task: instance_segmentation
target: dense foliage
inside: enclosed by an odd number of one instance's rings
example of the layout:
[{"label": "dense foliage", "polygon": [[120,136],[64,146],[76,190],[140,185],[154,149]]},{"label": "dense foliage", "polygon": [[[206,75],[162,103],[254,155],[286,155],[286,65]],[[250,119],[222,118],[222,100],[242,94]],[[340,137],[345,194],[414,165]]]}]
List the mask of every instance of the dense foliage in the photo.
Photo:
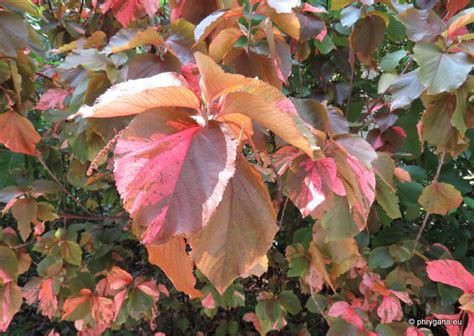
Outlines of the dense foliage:
[{"label": "dense foliage", "polygon": [[0,234],[0,331],[10,335],[204,335],[274,334],[297,335],[474,335],[474,196],[472,191],[474,106],[474,32],[474,11],[468,0],[373,1],[327,0],[0,0],[0,201],[3,205]]}]

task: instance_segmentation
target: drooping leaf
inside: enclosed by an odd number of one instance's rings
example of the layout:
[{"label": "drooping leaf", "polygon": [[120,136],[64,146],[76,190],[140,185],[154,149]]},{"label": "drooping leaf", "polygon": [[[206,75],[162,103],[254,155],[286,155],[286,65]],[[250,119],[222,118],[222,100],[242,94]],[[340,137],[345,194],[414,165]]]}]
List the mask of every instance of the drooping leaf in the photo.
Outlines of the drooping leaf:
[{"label": "drooping leaf", "polygon": [[[238,158],[236,172],[228,184],[222,200],[208,225],[201,231],[191,236],[189,241],[192,248],[191,255],[200,271],[206,276],[221,294],[223,293],[234,279],[245,274],[260,261],[272,244],[274,236],[278,229],[276,222],[276,216],[268,193],[259,173],[242,158]],[[260,210],[255,211],[247,206],[248,202]]]},{"label": "drooping leaf", "polygon": [[0,115],[0,143],[5,145],[10,151],[36,156],[36,152],[35,145],[41,140],[41,136],[37,132],[31,122],[26,118],[11,110]]},{"label": "drooping leaf", "polygon": [[435,146],[440,150],[447,149],[454,153],[461,151],[464,147],[464,144],[458,131],[451,123],[456,105],[456,99],[455,94],[445,93],[433,96],[425,95],[421,98],[426,109],[422,116],[421,120],[420,135],[421,139]]},{"label": "drooping leaf", "polygon": [[386,29],[386,24],[383,18],[378,15],[368,15],[367,17],[357,22],[350,37],[350,44],[352,48],[361,62],[366,65],[371,66],[373,61],[371,55],[379,46],[382,42],[384,38],[384,33]]},{"label": "drooping leaf", "polygon": [[2,36],[2,42],[0,45],[0,54],[9,57],[16,57],[18,49],[21,49],[25,47],[27,42],[28,36],[27,26],[21,17],[10,12],[6,11],[0,11],[0,33]]},{"label": "drooping leaf", "polygon": [[36,218],[38,207],[36,200],[32,199],[24,198],[19,200],[13,205],[12,209],[12,213],[13,217],[17,220],[18,228],[20,232],[20,236],[22,237],[23,241],[26,241],[31,232],[31,224]]},{"label": "drooping leaf", "polygon": [[22,295],[21,290],[15,282],[7,275],[0,270],[0,332],[6,332],[12,320],[14,315],[18,312],[21,306],[22,302]]},{"label": "drooping leaf", "polygon": [[6,273],[10,278],[15,278],[18,274],[18,260],[15,254],[11,249],[4,246],[0,246],[0,269],[1,271]]},{"label": "drooping leaf", "polygon": [[390,86],[389,91],[392,96],[392,100],[390,104],[391,110],[394,110],[399,108],[403,108],[407,106],[421,95],[426,88],[425,86],[420,83],[418,75],[419,73],[419,69],[414,70],[399,76]]},{"label": "drooping leaf", "polygon": [[[346,193],[354,219],[360,229],[364,228],[369,214],[371,206],[375,199],[375,175],[373,169],[362,163],[358,160],[340,145],[336,144],[333,157],[336,162],[338,172],[342,179],[343,180]],[[375,153],[375,152],[371,154],[366,152],[361,155],[362,159],[369,157]],[[357,155],[357,150],[352,152]]]},{"label": "drooping leaf", "polygon": [[198,290],[194,288],[196,281],[193,272],[193,268],[194,264],[189,256],[186,252],[186,245],[182,237],[174,237],[168,243],[161,245],[148,245],[147,248],[150,263],[151,263],[160,267],[170,279],[177,290],[185,292],[187,294],[192,298],[202,297],[202,293]]},{"label": "drooping leaf", "polygon": [[452,115],[451,120],[452,125],[457,128],[462,135],[464,135],[468,128],[472,128],[474,126],[473,123],[474,107],[469,103],[469,96],[472,91],[474,87],[474,77],[469,77],[466,83],[462,86],[455,92],[456,100],[456,107]]},{"label": "drooping leaf", "polygon": [[393,181],[395,167],[395,163],[391,157],[386,153],[378,152],[378,157],[373,162],[374,169],[376,174],[376,200],[382,207],[390,218],[394,219],[402,216],[398,205],[398,199]]},{"label": "drooping leaf", "polygon": [[327,233],[327,241],[343,240],[344,239],[351,238],[358,234],[360,230],[360,228],[353,218],[348,201],[344,197],[335,196],[335,201],[334,205],[324,216],[321,221],[321,224]]},{"label": "drooping leaf", "polygon": [[420,65],[419,76],[421,84],[428,87],[428,93],[432,95],[444,92],[454,91],[463,84],[474,65],[474,61],[469,58],[468,55],[463,52],[452,53],[442,52],[439,48],[434,45],[428,44],[417,44],[414,48],[414,55],[416,62]]},{"label": "drooping leaf", "polygon": [[201,127],[192,120],[186,112],[175,110],[164,110],[144,113],[136,117],[118,142],[115,152],[115,175],[117,188],[124,202],[124,206],[134,220],[146,229],[141,238],[144,244],[165,243],[174,235],[187,234],[201,230],[209,221],[222,198],[227,183],[234,173],[235,169],[236,145],[227,127],[211,123],[206,127]]},{"label": "drooping leaf", "polygon": [[453,186],[446,183],[435,182],[424,188],[419,200],[420,205],[424,208],[426,212],[443,215],[447,214],[451,210],[458,208],[462,201],[462,196],[460,192]]}]

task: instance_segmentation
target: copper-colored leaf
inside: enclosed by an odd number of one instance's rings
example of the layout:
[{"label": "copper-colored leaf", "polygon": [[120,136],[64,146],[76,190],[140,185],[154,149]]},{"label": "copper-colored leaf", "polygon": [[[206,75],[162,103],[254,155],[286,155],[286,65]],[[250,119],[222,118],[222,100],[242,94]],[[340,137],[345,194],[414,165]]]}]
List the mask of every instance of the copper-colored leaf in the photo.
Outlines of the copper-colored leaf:
[{"label": "copper-colored leaf", "polygon": [[194,288],[196,281],[193,272],[193,262],[186,252],[186,245],[182,237],[175,237],[165,244],[159,245],[148,245],[147,249],[149,256],[149,262],[160,267],[170,279],[173,284],[178,291],[182,291],[189,295],[192,298],[201,297],[202,293],[198,290]]},{"label": "copper-colored leaf", "polygon": [[219,32],[215,38],[214,38],[209,46],[209,56],[217,62],[221,61],[225,56],[233,47],[237,41],[244,34],[241,30],[237,28],[228,28]]},{"label": "copper-colored leaf", "polygon": [[134,119],[118,142],[115,152],[115,175],[117,188],[124,202],[124,207],[138,224],[146,228],[141,241],[146,244],[167,242],[173,235],[186,234],[198,231],[206,225],[222,198],[226,184],[233,174],[235,169],[236,144],[229,129],[223,125],[211,123],[206,127],[199,126],[185,112],[178,110],[145,112]]},{"label": "copper-colored leaf", "polygon": [[22,301],[22,294],[20,289],[14,281],[6,274],[0,269],[0,332],[6,332],[11,321],[13,317],[20,308]]},{"label": "copper-colored leaf", "polygon": [[31,122],[26,118],[11,110],[0,115],[0,143],[5,145],[9,149],[14,152],[17,152],[35,156],[36,152],[35,145],[41,140],[41,136],[37,132]]},{"label": "copper-colored leaf", "polygon": [[378,15],[369,15],[363,19],[358,21],[350,37],[350,45],[362,63],[369,66],[372,66],[372,59],[371,55],[383,41],[386,28],[386,24],[383,18]]},{"label": "copper-colored leaf", "polygon": [[234,177],[230,180],[225,192],[223,198],[209,224],[201,231],[191,236],[189,241],[192,248],[192,256],[198,268],[211,282],[217,289],[222,294],[236,277],[242,276],[259,263],[272,244],[274,236],[278,229],[276,222],[276,215],[269,195],[265,185],[260,175],[244,158],[240,157],[237,162],[237,168]]},{"label": "copper-colored leaf", "polygon": [[137,114],[162,107],[182,107],[194,109],[199,109],[200,102],[197,96],[187,87],[187,83],[182,76],[175,73],[162,73],[152,77],[133,80],[118,84],[112,87],[99,97],[95,104],[91,106],[84,105],[73,117],[84,117],[107,118]]},{"label": "copper-colored leaf", "polygon": [[459,207],[462,201],[462,196],[460,192],[453,186],[446,183],[435,182],[424,188],[424,189],[419,198],[419,202],[425,210],[425,211],[430,213],[437,214],[445,215],[450,211],[455,209]]}]

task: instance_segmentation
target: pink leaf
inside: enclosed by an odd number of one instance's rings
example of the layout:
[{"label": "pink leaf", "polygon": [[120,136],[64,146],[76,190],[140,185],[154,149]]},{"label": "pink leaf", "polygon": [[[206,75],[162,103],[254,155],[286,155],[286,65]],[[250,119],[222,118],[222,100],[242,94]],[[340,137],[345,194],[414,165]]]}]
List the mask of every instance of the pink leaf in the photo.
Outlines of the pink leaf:
[{"label": "pink leaf", "polygon": [[377,313],[380,318],[382,323],[391,323],[394,321],[400,321],[403,317],[403,313],[401,307],[400,301],[392,296],[384,296],[380,305],[377,310]]},{"label": "pink leaf", "polygon": [[119,22],[125,27],[127,27],[129,23],[136,20],[142,16],[145,11],[149,15],[147,16],[153,17],[158,9],[160,5],[160,0],[106,0],[102,8],[103,12],[105,13],[111,9]]},{"label": "pink leaf", "polygon": [[58,109],[62,110],[66,108],[65,107],[64,100],[70,95],[70,91],[59,89],[49,89],[42,95],[39,101],[35,107],[35,109],[44,111],[50,109]]},{"label": "pink leaf", "polygon": [[146,228],[141,240],[145,244],[157,243],[161,244],[167,242],[172,236],[200,231],[208,222],[222,198],[225,187],[235,170],[236,145],[230,133],[225,126],[211,123],[205,127],[200,127],[185,112],[175,111],[147,112],[136,117],[118,142],[115,152],[116,158],[114,171],[118,190],[124,202],[124,207],[138,224]]},{"label": "pink leaf", "polygon": [[341,317],[349,323],[354,325],[361,330],[365,330],[364,322],[362,320],[360,316],[356,313],[355,309],[350,306],[347,302],[340,301],[333,304],[329,310],[328,316],[337,317]]},{"label": "pink leaf", "polygon": [[436,260],[434,261],[427,262],[427,266],[426,271],[429,278],[433,281],[439,282],[462,289],[466,293],[474,293],[474,276],[467,271],[462,264],[457,261],[453,260]]},{"label": "pink leaf", "polygon": [[212,293],[208,293],[208,295],[202,299],[201,303],[204,308],[210,309],[214,309],[215,307],[215,303],[214,299],[212,295]]}]

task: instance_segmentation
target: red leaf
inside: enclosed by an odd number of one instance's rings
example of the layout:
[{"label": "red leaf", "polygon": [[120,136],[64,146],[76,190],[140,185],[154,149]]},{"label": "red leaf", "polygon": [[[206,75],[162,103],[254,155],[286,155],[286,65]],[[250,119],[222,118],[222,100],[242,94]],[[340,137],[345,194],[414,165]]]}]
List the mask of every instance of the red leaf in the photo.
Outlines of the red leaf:
[{"label": "red leaf", "polygon": [[26,154],[36,156],[36,152],[35,145],[41,140],[41,136],[37,132],[31,122],[26,118],[11,110],[0,115],[0,143],[5,145],[7,148],[13,152],[17,152]]},{"label": "red leaf", "polygon": [[103,12],[105,13],[111,9],[118,20],[124,27],[127,27],[129,23],[138,19],[142,17],[145,11],[149,17],[153,17],[158,9],[160,5],[160,0],[106,0],[102,8]]},{"label": "red leaf", "polygon": [[[115,152],[116,157],[114,170],[117,188],[124,202],[124,207],[138,224],[146,228],[142,238],[144,244],[161,244],[167,242],[172,236],[197,232],[205,226],[221,201],[225,187],[235,170],[236,145],[227,127],[211,123],[203,128],[197,124],[184,112],[174,110],[159,112],[148,112],[140,115],[134,119],[118,142]],[[186,127],[182,130],[175,128]]]},{"label": "red leaf", "polygon": [[433,261],[427,262],[427,266],[426,271],[429,278],[433,281],[439,282],[462,289],[466,293],[474,293],[474,276],[469,273],[460,262],[453,260],[437,260]]},{"label": "red leaf", "polygon": [[34,108],[40,110],[44,111],[50,109],[58,109],[62,110],[65,109],[64,100],[70,95],[70,91],[59,89],[49,89],[41,96],[40,100]]},{"label": "red leaf", "polygon": [[446,18],[448,19],[450,18],[458,12],[463,9],[469,4],[469,0],[448,0],[446,7],[448,11]]}]

